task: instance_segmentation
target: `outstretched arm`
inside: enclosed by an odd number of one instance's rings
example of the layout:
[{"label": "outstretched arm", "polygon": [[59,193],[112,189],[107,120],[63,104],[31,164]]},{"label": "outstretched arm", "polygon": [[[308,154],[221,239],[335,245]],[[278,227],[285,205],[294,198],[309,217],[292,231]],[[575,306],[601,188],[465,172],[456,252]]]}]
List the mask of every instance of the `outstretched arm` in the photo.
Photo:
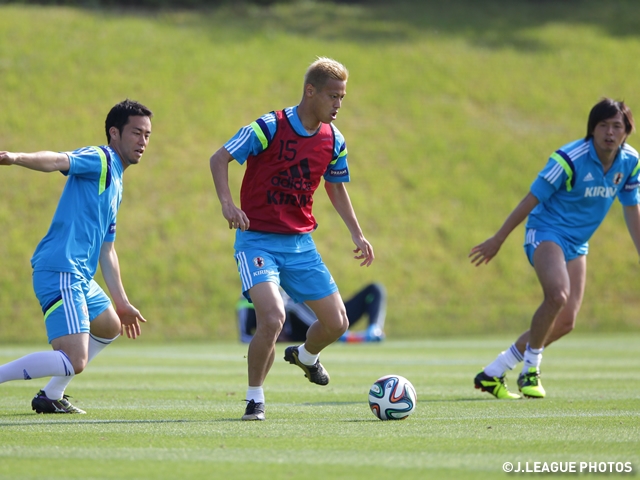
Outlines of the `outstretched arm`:
[{"label": "outstretched arm", "polygon": [[472,248],[469,255],[471,262],[478,266],[484,263],[488,263],[492,258],[496,256],[501,246],[509,235],[518,225],[524,221],[533,209],[540,202],[530,191],[507,218],[502,226],[495,235],[491,237],[484,242]]},{"label": "outstretched arm", "polygon": [[34,170],[43,172],[64,171],[69,170],[70,166],[69,158],[66,154],[62,153],[48,151],[44,151],[32,153],[19,153],[0,151],[0,165],[17,165]]},{"label": "outstretched arm", "polygon": [[115,250],[113,242],[104,242],[101,248],[99,261],[103,277],[113,300],[115,305],[116,312],[121,322],[121,335],[125,330],[128,337],[134,339],[141,334],[140,322],[146,322],[137,308],[130,304],[126,294],[121,280],[119,263],[117,254]]},{"label": "outstretched arm", "polygon": [[623,211],[626,224],[631,237],[640,258],[640,205],[634,205],[632,206],[625,206]]},{"label": "outstretched arm", "polygon": [[363,260],[359,266],[370,266],[375,257],[373,248],[363,235],[351,203],[346,187],[344,183],[334,183],[325,181],[325,188],[332,204],[342,219],[351,234],[354,243],[356,247],[354,251],[355,255],[354,258]]},{"label": "outstretched arm", "polygon": [[222,208],[222,213],[224,217],[228,222],[230,229],[239,228],[243,231],[249,229],[249,220],[245,213],[239,208],[235,206],[229,187],[228,166],[231,161],[235,159],[223,146],[210,158],[210,168],[216,192]]}]

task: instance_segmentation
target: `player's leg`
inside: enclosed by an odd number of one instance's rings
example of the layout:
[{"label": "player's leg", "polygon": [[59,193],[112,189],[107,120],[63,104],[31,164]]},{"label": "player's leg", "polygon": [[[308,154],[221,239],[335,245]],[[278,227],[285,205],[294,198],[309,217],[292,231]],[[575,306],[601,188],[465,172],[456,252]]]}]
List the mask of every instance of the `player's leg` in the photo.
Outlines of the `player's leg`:
[{"label": "player's leg", "polygon": [[[384,330],[384,326],[386,315],[386,292],[382,284],[374,283],[366,286],[349,299],[345,301],[345,306],[349,323],[349,330],[339,338],[340,340],[348,343],[355,343],[368,341],[371,342],[382,341],[385,337]],[[368,319],[368,325],[364,331],[353,332],[352,328],[357,321],[366,315]]]},{"label": "player's leg", "polygon": [[[506,372],[515,368],[518,363],[524,361],[524,353],[529,340],[529,330],[527,330],[506,350],[500,353],[494,361],[488,365],[476,376],[475,383],[476,387],[492,393],[499,398],[518,398],[518,396],[508,391],[505,381]],[[572,331],[575,325],[575,321],[583,300],[586,281],[586,255],[581,255],[567,262],[567,270],[569,275],[571,288],[569,299],[556,318],[545,340],[544,348]]]},{"label": "player's leg", "polygon": [[320,385],[327,385],[331,378],[319,360],[319,354],[324,348],[339,339],[348,327],[348,321],[344,304],[338,292],[332,294],[319,300],[305,302],[314,312],[319,319],[308,328],[305,341],[302,345],[289,347],[285,351],[285,360],[300,367],[310,382]]},{"label": "player's leg", "polygon": [[349,323],[345,307],[339,292],[336,292],[319,300],[309,301],[305,303],[313,310],[319,320],[308,328],[306,340],[304,345],[306,350],[312,355],[319,355],[320,351],[338,339],[347,330]]},{"label": "player's leg", "polygon": [[236,304],[236,310],[238,322],[238,326],[240,341],[248,344],[252,340],[256,327],[256,317],[253,304],[247,300],[243,295]]},{"label": "player's leg", "polygon": [[[516,399],[520,396],[509,391],[506,382],[506,372],[515,368],[518,363],[524,361],[524,353],[530,337],[530,331],[527,330],[507,349],[499,354],[496,358],[474,377],[474,387],[489,393],[500,399]],[[526,235],[525,252],[532,266],[534,265],[534,256],[541,245],[544,251],[549,245],[555,245],[559,249],[563,242],[552,233],[535,230],[527,230]],[[569,251],[561,250],[563,255],[562,264],[568,255],[572,255],[578,250],[566,247]]]},{"label": "player's leg", "polygon": [[66,376],[71,377],[83,370],[87,356],[89,324],[88,314],[80,277],[68,273],[50,272],[34,272],[33,277],[34,290],[43,310],[48,339],[54,350],[45,352],[36,352],[9,363],[0,367],[0,383],[9,380],[39,378],[51,376]]},{"label": "player's leg", "polygon": [[299,346],[285,349],[285,360],[300,367],[310,382],[322,385],[328,384],[330,377],[318,359],[320,351],[330,344],[334,342],[347,330],[349,323],[344,304],[333,279],[316,250],[302,253],[287,257],[286,267],[281,272],[281,278],[282,286],[295,302],[304,302],[316,314],[317,320],[308,328],[305,343]]},{"label": "player's leg", "polygon": [[68,341],[65,344],[65,350],[54,347],[54,351],[46,351],[29,354],[6,364],[0,366],[0,384],[12,380],[28,380],[56,375],[72,376],[81,371],[78,360],[74,369],[73,360],[78,358],[78,352],[74,349],[80,349],[84,340],[81,339],[87,334],[75,334],[61,337]]},{"label": "player's leg", "polygon": [[[109,298],[98,284],[94,280],[82,283],[85,294],[86,305],[90,320],[90,330],[86,360],[83,365],[83,370],[88,363],[119,336],[121,327],[120,320],[112,306]],[[64,391],[74,377],[53,376],[46,386],[32,399],[32,408],[40,413],[51,413],[46,411],[40,412],[44,398],[63,401],[68,405],[69,413],[86,413],[69,403]]]},{"label": "player's leg", "polygon": [[564,307],[555,319],[554,323],[545,340],[545,348],[552,343],[558,340],[572,331],[575,326],[576,319],[580,309],[583,300],[586,282],[586,275],[587,263],[585,254],[578,257],[567,262],[567,270],[569,275],[571,288],[569,299]]},{"label": "player's leg", "polygon": [[275,357],[275,345],[285,320],[284,305],[276,283],[269,281],[253,285],[249,291],[255,309],[256,321],[256,329],[249,345],[247,357],[248,367],[248,385],[246,398],[247,404],[242,420],[265,420],[264,410],[265,398],[263,388],[264,381],[273,364]]},{"label": "player's leg", "polygon": [[[548,334],[544,344],[545,348],[554,342],[558,340],[572,331],[583,300],[586,282],[586,268],[587,264],[585,255],[581,255],[567,262],[567,270],[569,275],[571,288],[570,296],[565,306],[560,312],[556,318],[551,329]],[[529,340],[529,329],[518,338],[514,345],[518,352],[523,355]]]},{"label": "player's leg", "polygon": [[236,250],[235,257],[242,285],[243,296],[252,300],[256,318],[256,329],[248,348],[247,360],[248,364],[248,385],[246,399],[247,403],[242,420],[265,420],[265,398],[263,388],[263,384],[275,358],[275,344],[285,320],[284,304],[278,288],[280,281],[279,263],[275,255],[265,250],[248,245],[248,249]]},{"label": "player's leg", "polygon": [[249,292],[254,305],[256,316],[256,330],[248,349],[249,379],[249,386],[262,386],[275,358],[275,344],[284,323],[285,316],[282,298],[278,290],[278,285],[272,282],[263,282],[252,287]]},{"label": "player's leg", "polygon": [[[86,364],[90,363],[100,352],[118,338],[120,330],[120,324],[118,316],[113,308],[110,306],[91,322],[91,331],[88,340],[89,344]],[[73,377],[53,376],[43,390],[49,398],[56,399],[66,398],[65,391]]]},{"label": "player's leg", "polygon": [[378,283],[374,283],[366,287],[365,309],[369,319],[369,325],[367,329],[366,337],[367,341],[382,341],[385,337],[384,328],[386,317],[387,295],[386,290],[382,284]]},{"label": "player's leg", "polygon": [[545,397],[545,391],[540,381],[540,365],[546,339],[552,328],[555,321],[559,314],[569,301],[571,290],[571,282],[563,250],[559,245],[553,242],[548,241],[540,244],[535,251],[533,258],[534,268],[543,292],[543,300],[533,316],[529,332],[529,340],[524,353],[524,362],[522,372],[518,379],[518,386],[523,395],[532,398],[541,398]]}]

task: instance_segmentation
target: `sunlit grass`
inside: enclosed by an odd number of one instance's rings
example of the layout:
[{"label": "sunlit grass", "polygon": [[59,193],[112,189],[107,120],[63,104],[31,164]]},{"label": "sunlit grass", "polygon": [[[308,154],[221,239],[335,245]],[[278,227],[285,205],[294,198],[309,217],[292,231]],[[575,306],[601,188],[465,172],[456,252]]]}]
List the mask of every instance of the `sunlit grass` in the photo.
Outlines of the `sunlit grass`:
[{"label": "sunlit grass", "polygon": [[[542,377],[549,396],[543,400],[498,401],[472,388],[472,380],[477,371],[512,340],[505,337],[469,337],[444,340],[388,341],[378,344],[338,344],[326,350],[321,357],[332,378],[326,389],[310,384],[299,369],[281,360],[284,345],[278,344],[277,359],[265,385],[267,412],[266,422],[240,422],[244,406],[246,345],[234,344],[187,344],[157,345],[119,341],[95,360],[67,389],[74,403],[88,412],[83,416],[40,416],[30,411],[30,398],[45,381],[11,382],[2,385],[3,405],[0,415],[0,478],[15,480],[37,478],[145,479],[150,478],[296,478],[302,470],[307,478],[367,479],[492,478],[502,475],[503,462],[630,462],[637,468],[640,463],[639,384],[640,361],[637,335],[574,335],[545,351]],[[372,415],[367,404],[368,387],[380,376],[391,373],[403,375],[413,383],[419,396],[417,410],[401,422],[381,422]],[[32,346],[0,348],[1,363],[35,350]],[[509,375],[513,388],[517,371]]]}]

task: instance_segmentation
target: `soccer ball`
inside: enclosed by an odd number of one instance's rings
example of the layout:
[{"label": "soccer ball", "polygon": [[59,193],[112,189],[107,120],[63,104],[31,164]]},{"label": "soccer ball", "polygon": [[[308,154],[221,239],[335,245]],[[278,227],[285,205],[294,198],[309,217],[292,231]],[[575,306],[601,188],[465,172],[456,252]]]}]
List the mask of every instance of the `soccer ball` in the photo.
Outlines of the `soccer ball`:
[{"label": "soccer ball", "polygon": [[397,375],[387,375],[378,379],[371,387],[369,391],[369,405],[375,416],[381,420],[401,420],[406,418],[414,411],[417,401],[417,394],[412,384],[404,377]]}]

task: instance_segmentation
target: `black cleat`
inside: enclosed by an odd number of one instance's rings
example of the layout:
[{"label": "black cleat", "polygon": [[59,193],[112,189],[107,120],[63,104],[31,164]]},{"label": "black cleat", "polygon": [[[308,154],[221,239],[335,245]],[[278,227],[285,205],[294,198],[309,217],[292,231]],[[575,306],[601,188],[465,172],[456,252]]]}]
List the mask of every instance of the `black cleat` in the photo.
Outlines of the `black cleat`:
[{"label": "black cleat", "polygon": [[298,347],[292,346],[286,348],[285,351],[284,360],[292,364],[299,366],[305,373],[305,377],[307,377],[310,382],[320,385],[327,385],[330,380],[330,376],[319,361],[319,360],[312,366],[301,363],[298,357]]},{"label": "black cleat", "polygon": [[257,420],[260,421],[265,421],[265,407],[264,403],[260,402],[256,403],[253,399],[249,401],[247,401],[247,405],[245,410],[245,414],[243,415],[242,420],[249,421]]},{"label": "black cleat", "polygon": [[58,400],[54,400],[47,397],[44,390],[40,390],[32,400],[31,404],[32,408],[36,413],[49,414],[55,413],[74,414],[85,414],[86,412],[72,405],[68,400],[69,396],[63,394],[63,398]]}]

